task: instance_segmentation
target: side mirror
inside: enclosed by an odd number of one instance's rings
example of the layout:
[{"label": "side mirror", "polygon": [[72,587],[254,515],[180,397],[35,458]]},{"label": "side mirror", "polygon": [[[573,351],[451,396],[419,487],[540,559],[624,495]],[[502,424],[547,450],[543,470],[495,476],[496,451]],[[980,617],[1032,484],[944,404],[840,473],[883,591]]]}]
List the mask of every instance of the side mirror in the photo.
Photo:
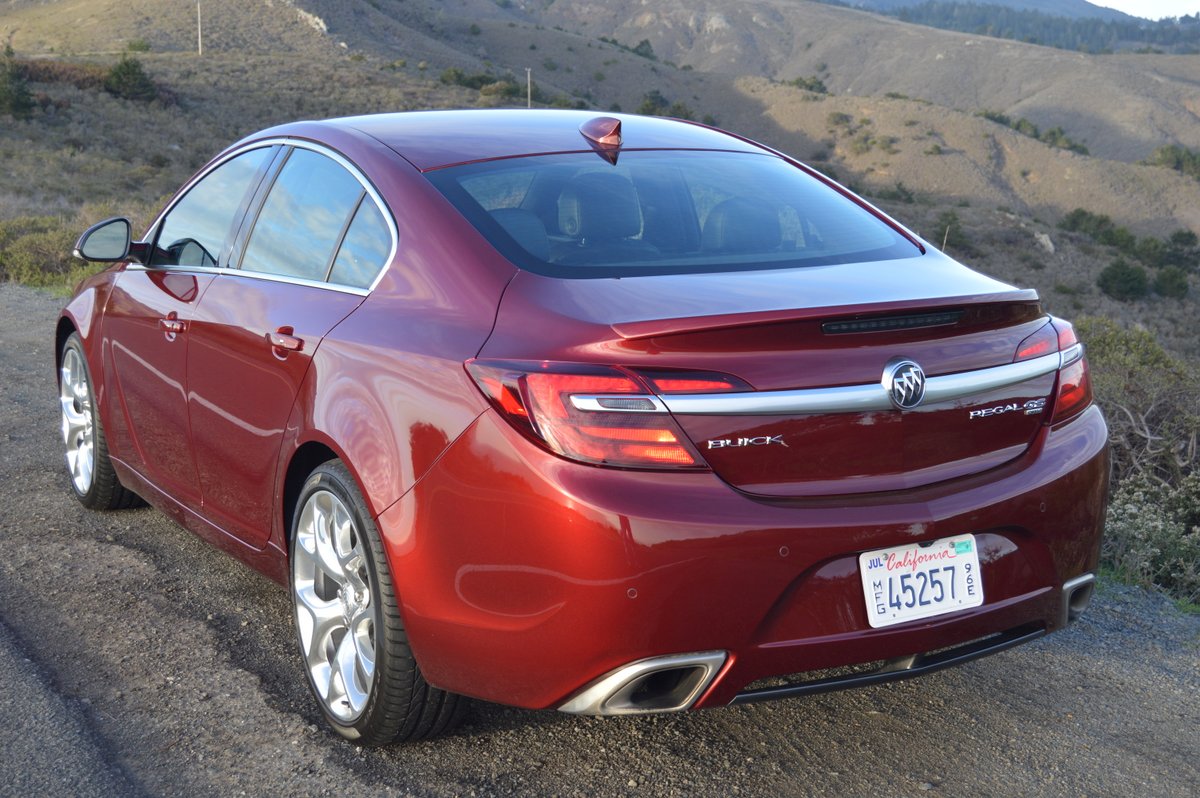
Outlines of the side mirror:
[{"label": "side mirror", "polygon": [[131,223],[126,217],[116,217],[98,223],[88,228],[80,237],[75,245],[73,255],[90,262],[108,263],[126,260],[130,254],[131,242]]}]

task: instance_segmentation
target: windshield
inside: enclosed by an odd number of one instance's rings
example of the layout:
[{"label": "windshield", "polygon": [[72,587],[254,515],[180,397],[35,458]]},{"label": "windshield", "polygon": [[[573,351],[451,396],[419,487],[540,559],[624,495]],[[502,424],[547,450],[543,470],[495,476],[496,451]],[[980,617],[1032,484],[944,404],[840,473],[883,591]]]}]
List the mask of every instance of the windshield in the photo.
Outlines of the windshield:
[{"label": "windshield", "polygon": [[615,165],[591,152],[502,159],[436,170],[426,176],[501,253],[524,269],[551,276],[588,277],[755,270],[917,257],[921,250],[882,220],[833,189],[774,155],[711,151],[638,151],[621,153]]}]

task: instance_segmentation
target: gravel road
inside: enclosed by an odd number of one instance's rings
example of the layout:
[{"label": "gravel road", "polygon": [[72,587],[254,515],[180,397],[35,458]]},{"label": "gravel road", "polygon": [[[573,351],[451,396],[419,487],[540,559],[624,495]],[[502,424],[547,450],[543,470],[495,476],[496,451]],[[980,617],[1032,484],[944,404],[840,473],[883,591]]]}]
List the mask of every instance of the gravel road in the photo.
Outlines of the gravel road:
[{"label": "gravel road", "polygon": [[308,695],[292,644],[288,598],[282,589],[185,532],[150,508],[99,515],[81,509],[72,497],[61,461],[52,361],[53,323],[62,300],[16,286],[0,285],[0,757],[0,795],[689,795],[1200,796],[1200,616],[1182,614],[1166,598],[1107,584],[1081,623],[1043,640],[957,669],[894,685],[749,707],[649,718],[593,719],[475,704],[464,727],[443,740],[384,750],[362,750],[325,731]]}]

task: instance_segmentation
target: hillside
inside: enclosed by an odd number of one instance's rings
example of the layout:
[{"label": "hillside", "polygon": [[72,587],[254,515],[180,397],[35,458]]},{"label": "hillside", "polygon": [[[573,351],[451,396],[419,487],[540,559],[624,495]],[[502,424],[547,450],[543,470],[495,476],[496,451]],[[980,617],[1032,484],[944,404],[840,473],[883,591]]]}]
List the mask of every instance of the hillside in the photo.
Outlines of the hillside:
[{"label": "hillside", "polygon": [[[1193,87],[1200,59],[1131,56],[1100,58],[919,28],[867,13],[806,2],[755,0],[732,9],[707,0],[664,0],[653,12],[631,0],[524,7],[487,0],[327,0],[205,1],[205,54],[196,57],[194,6],[133,0],[11,0],[0,6],[0,40],[10,40],[23,63],[52,65],[68,78],[30,84],[41,104],[29,120],[0,120],[0,247],[3,251],[7,218],[14,229],[42,229],[19,220],[52,213],[31,260],[61,258],[77,225],[118,211],[142,217],[212,154],[248,132],[285,120],[404,109],[524,104],[524,69],[531,68],[541,104],[635,111],[642,107],[716,122],[809,161],[864,193],[935,242],[947,241],[946,213],[960,221],[968,246],[953,252],[991,274],[1040,289],[1048,307],[1068,315],[1091,311],[1150,324],[1179,352],[1199,353],[1195,275],[1190,297],[1119,303],[1101,294],[1096,277],[1119,253],[1055,226],[1074,207],[1109,216],[1136,236],[1163,239],[1182,227],[1200,232],[1200,183],[1165,169],[1132,163],[1167,141],[1200,148],[1199,102]],[[69,81],[70,69],[106,69],[131,42],[150,75],[168,92],[170,102],[134,103]],[[1062,128],[1092,151],[1088,156],[1053,147],[978,115],[984,108]],[[1114,77],[1102,104],[1088,98],[1105,73]],[[785,84],[794,77],[816,78],[828,94]],[[508,96],[494,89],[511,76]]]},{"label": "hillside", "polygon": [[[997,5],[1012,9],[1038,11],[1046,14],[1076,19],[1096,18],[1111,21],[1136,21],[1140,19],[1123,12],[1090,3],[1085,0],[961,0],[978,4]],[[903,8],[919,5],[926,0],[845,0],[846,5],[877,11],[890,12]]]}]

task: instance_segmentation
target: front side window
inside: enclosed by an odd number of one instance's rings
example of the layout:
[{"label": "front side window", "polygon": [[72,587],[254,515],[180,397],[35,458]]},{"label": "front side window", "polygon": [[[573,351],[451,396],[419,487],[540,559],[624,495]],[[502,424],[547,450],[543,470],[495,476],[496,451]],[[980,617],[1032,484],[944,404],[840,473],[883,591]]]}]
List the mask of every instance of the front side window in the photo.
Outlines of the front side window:
[{"label": "front side window", "polygon": [[220,165],[195,184],[170,210],[162,221],[149,266],[217,267],[231,233],[231,228],[248,194],[257,186],[260,172],[273,148],[261,147],[241,154]]},{"label": "front side window", "polygon": [[635,151],[622,153],[614,165],[589,152],[497,160],[430,171],[428,178],[498,250],[521,268],[556,277],[596,277],[769,269],[906,258],[920,255],[918,247],[881,219],[827,185],[776,156],[750,153],[679,151]]},{"label": "front side window", "polygon": [[291,153],[270,190],[256,221],[240,265],[243,270],[320,281],[326,280],[334,253],[365,192],[358,180],[330,157],[305,149],[295,149]]}]

